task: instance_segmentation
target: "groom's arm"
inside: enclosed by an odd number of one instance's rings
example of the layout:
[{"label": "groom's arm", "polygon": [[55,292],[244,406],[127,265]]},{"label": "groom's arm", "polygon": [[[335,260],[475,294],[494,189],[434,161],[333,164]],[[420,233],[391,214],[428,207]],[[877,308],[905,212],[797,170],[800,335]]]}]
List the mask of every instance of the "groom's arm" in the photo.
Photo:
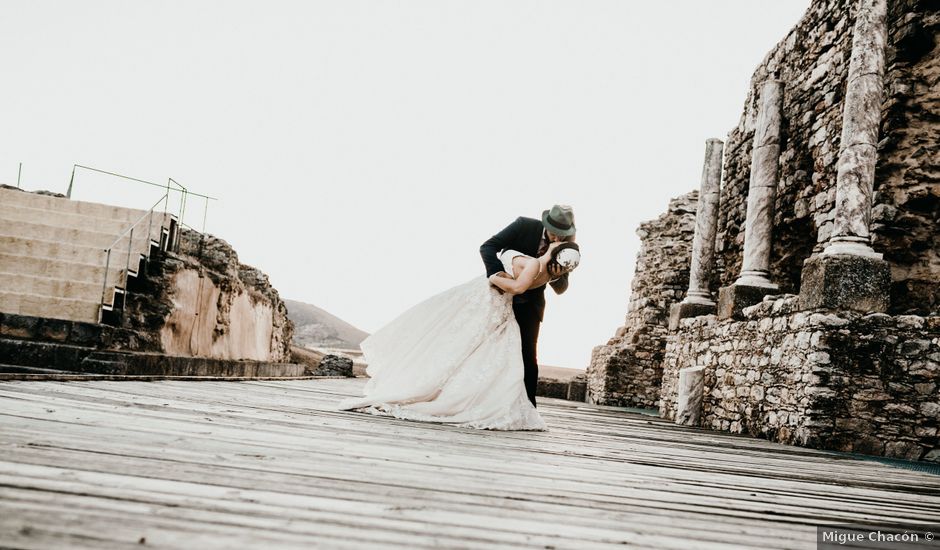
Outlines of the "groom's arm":
[{"label": "groom's arm", "polygon": [[480,254],[486,269],[486,274],[488,277],[499,272],[506,271],[497,255],[503,250],[511,247],[510,243],[514,241],[516,236],[524,222],[522,216],[512,223],[483,243],[480,247]]}]

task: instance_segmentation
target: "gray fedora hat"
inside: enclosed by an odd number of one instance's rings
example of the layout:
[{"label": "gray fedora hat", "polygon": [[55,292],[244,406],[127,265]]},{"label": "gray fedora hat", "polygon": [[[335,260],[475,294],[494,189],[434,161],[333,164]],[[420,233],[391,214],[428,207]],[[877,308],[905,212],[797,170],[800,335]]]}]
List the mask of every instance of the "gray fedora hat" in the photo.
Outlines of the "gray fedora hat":
[{"label": "gray fedora hat", "polygon": [[543,211],[542,218],[543,225],[545,229],[553,233],[562,237],[566,237],[576,234],[573,209],[569,206],[556,204],[549,210]]}]

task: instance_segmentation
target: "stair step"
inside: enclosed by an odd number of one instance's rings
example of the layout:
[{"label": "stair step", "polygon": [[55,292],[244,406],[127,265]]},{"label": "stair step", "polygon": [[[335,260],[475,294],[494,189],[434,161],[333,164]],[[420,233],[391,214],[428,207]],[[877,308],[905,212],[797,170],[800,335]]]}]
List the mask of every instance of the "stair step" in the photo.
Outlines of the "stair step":
[{"label": "stair step", "polygon": [[[42,223],[55,226],[79,229],[89,229],[118,236],[140,219],[129,220],[98,217],[80,213],[60,212],[14,204],[6,204],[0,203],[0,220],[25,223]],[[171,215],[154,211],[152,217],[141,223],[144,228],[149,224],[155,227],[168,226]]]},{"label": "stair step", "polygon": [[[105,265],[107,253],[104,248],[68,242],[53,241],[22,236],[0,234],[0,250],[7,256],[31,256],[67,262]],[[131,262],[137,256],[149,253],[150,243],[145,240],[138,242],[135,236],[135,242],[131,252]],[[127,249],[115,248],[111,254],[111,264],[121,266],[127,261]],[[4,264],[0,263],[1,270]]]},{"label": "stair step", "polygon": [[[60,259],[26,255],[0,253],[0,271],[27,275],[40,274],[47,277],[67,279],[79,282],[86,282],[102,284],[104,280],[104,259],[99,263],[66,261]],[[116,263],[108,269],[108,280],[112,282],[123,280],[124,266]]]},{"label": "stair step", "polygon": [[146,211],[91,202],[78,201],[60,197],[56,197],[17,190],[7,189],[0,189],[0,203],[10,204],[44,210],[49,210],[59,212],[83,214],[91,216],[129,221],[134,221],[140,218]]},{"label": "stair step", "polygon": [[252,361],[239,361],[205,358],[168,356],[157,353],[96,351],[84,359],[79,368],[83,373],[135,375],[176,376],[263,377],[303,377],[305,366],[296,364],[284,363],[271,363]]},{"label": "stair step", "polygon": [[102,349],[138,351],[157,351],[163,348],[159,339],[159,334],[147,333],[141,334],[134,330],[97,323],[46,318],[33,316],[4,313],[0,316],[0,338],[46,342],[56,342],[69,345]]},{"label": "stair step", "polygon": [[0,364],[0,373],[5,374],[80,374],[73,371],[64,370],[58,369],[53,369],[12,365]]},{"label": "stair step", "polygon": [[[70,279],[46,277],[28,274],[0,272],[0,287],[7,293],[14,293],[26,295],[35,295],[58,298],[100,301],[103,288],[103,281],[85,282]],[[114,285],[124,287],[123,275],[120,279],[110,279],[107,289],[105,303],[111,303]]]},{"label": "stair step", "polygon": [[15,235],[0,235],[0,248],[5,254],[34,256],[73,262],[104,264],[106,252],[103,248],[64,242],[50,241]]},{"label": "stair step", "polygon": [[77,372],[82,361],[96,350],[90,347],[72,345],[55,342],[43,342],[4,338],[0,338],[0,363],[10,365]]},{"label": "stair step", "polygon": [[[18,236],[47,241],[68,243],[105,249],[112,246],[114,250],[127,250],[130,233],[123,235],[119,232],[110,233],[98,231],[93,229],[79,229],[48,224],[41,221],[25,222],[6,220],[0,219],[0,235]],[[147,226],[144,225],[134,230],[132,248],[139,251],[144,243],[148,242]],[[160,227],[151,228],[150,239],[159,234]]]},{"label": "stair step", "polygon": [[0,364],[27,368],[97,374],[120,375],[196,376],[243,377],[299,377],[304,375],[304,366],[299,364],[225,360],[217,359],[167,356],[159,353],[108,351],[101,351],[88,347],[70,345],[56,342],[41,342],[0,337]]},{"label": "stair step", "polygon": [[98,321],[100,302],[100,293],[95,299],[80,299],[31,294],[23,294],[12,292],[0,291],[0,312],[56,319],[79,321],[94,323]]}]

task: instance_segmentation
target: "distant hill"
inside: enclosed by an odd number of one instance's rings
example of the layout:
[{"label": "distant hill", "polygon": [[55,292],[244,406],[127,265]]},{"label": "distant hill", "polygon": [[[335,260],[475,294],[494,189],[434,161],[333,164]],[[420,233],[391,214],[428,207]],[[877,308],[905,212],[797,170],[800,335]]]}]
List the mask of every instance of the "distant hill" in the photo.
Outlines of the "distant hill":
[{"label": "distant hill", "polygon": [[559,367],[540,364],[539,367],[539,377],[558,380],[567,382],[570,381],[576,377],[585,375],[586,371],[583,369],[576,369],[563,367]]},{"label": "distant hill", "polygon": [[359,329],[331,314],[313,305],[291,300],[284,300],[288,310],[288,316],[295,326],[293,343],[298,346],[306,346],[358,350],[360,344],[369,334]]}]

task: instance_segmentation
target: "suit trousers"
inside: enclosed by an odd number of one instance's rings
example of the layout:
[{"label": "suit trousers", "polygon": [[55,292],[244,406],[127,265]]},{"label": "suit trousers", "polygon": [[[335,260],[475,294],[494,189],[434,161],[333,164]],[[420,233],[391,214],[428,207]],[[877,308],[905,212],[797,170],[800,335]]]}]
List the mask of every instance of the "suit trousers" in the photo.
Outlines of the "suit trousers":
[{"label": "suit trousers", "polygon": [[520,329],[522,353],[524,368],[524,382],[528,398],[536,406],[536,391],[538,382],[537,342],[541,323],[541,315],[538,307],[531,303],[513,303],[513,311]]}]

